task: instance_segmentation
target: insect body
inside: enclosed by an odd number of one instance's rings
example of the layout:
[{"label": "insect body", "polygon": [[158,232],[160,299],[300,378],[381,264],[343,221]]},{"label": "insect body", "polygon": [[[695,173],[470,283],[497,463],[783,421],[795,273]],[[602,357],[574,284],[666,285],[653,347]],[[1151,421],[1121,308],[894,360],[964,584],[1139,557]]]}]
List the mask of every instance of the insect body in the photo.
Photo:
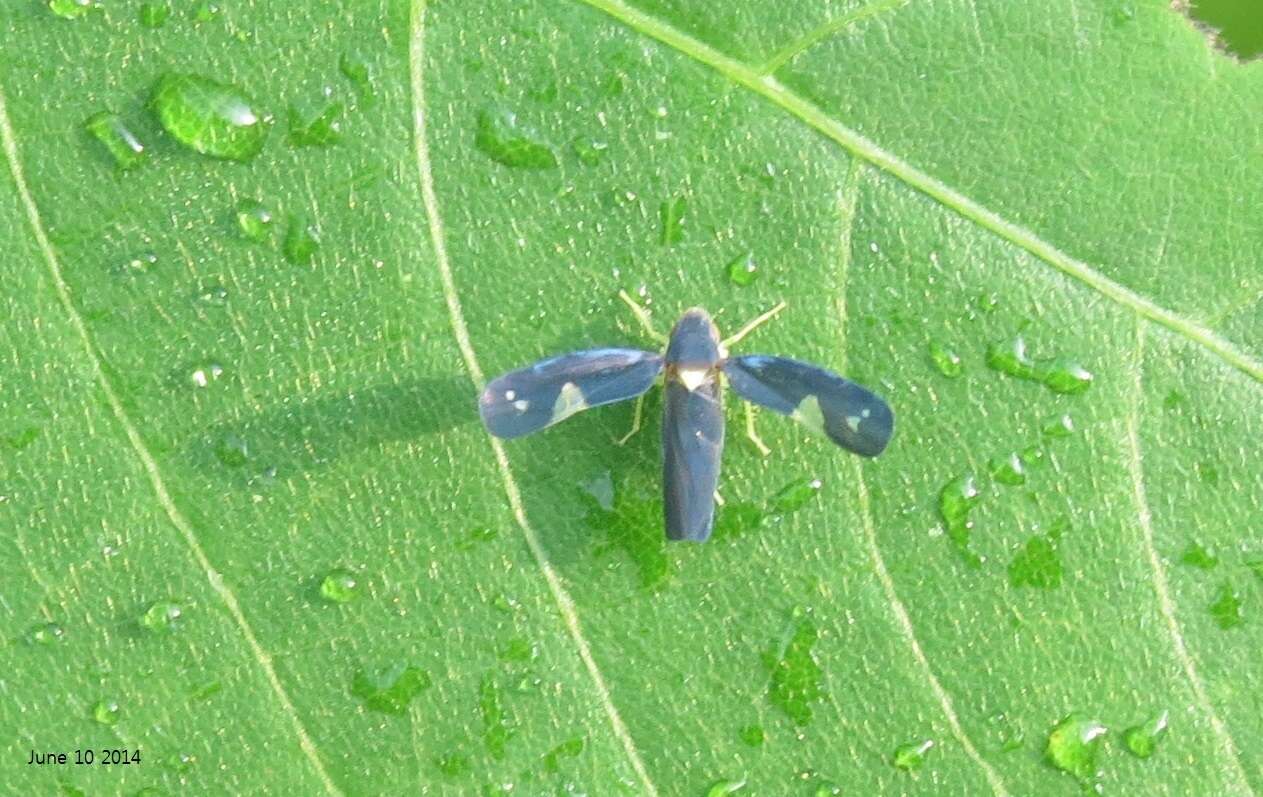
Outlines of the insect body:
[{"label": "insect body", "polygon": [[[667,538],[674,540],[706,541],[713,527],[715,498],[724,441],[723,381],[745,400],[791,417],[848,450],[864,456],[876,456],[885,448],[893,432],[893,414],[886,402],[863,387],[817,366],[784,358],[760,355],[728,357],[727,348],[784,307],[783,303],[722,342],[711,318],[698,307],[685,312],[666,339],[665,356],[635,349],[609,348],[572,352],[541,361],[491,380],[480,397],[480,414],[489,432],[500,438],[516,438],[552,425],[583,409],[638,397],[633,432],[639,428],[641,399],[662,373],[665,383],[663,434],[664,515]],[[652,329],[647,312],[622,292],[622,296],[654,338],[663,339]],[[767,449],[754,433],[752,415],[747,414],[747,433],[765,454]]]}]

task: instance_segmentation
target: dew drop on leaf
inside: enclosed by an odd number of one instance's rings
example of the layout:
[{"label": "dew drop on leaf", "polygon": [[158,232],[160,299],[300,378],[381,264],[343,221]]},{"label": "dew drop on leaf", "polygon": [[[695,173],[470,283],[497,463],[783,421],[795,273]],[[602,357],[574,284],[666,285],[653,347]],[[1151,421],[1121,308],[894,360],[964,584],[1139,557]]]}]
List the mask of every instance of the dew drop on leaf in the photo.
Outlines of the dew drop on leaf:
[{"label": "dew drop on leaf", "polygon": [[234,433],[225,433],[218,438],[214,445],[213,450],[215,457],[224,465],[235,468],[245,465],[249,458],[249,449],[245,439]]},{"label": "dew drop on leaf", "polygon": [[151,105],[165,130],[181,143],[200,153],[218,158],[242,161],[250,160],[261,151],[267,134],[267,126],[252,106],[251,102],[239,88],[204,77],[190,74],[167,74],[158,80],[153,92]]},{"label": "dew drop on leaf", "polygon": [[520,124],[513,112],[500,108],[480,110],[477,119],[475,146],[491,159],[508,167],[527,169],[551,169],[557,166],[557,159],[550,146],[546,144],[534,130]]},{"label": "dew drop on leaf", "polygon": [[296,266],[308,263],[313,259],[320,246],[320,235],[317,227],[309,223],[307,219],[300,215],[294,215],[289,218],[285,237],[282,248],[285,258]]},{"label": "dew drop on leaf", "polygon": [[320,594],[327,601],[333,603],[344,604],[349,602],[358,596],[361,583],[355,574],[344,568],[335,568],[327,573],[322,580],[320,586]]},{"label": "dew drop on leaf", "polygon": [[1179,560],[1182,564],[1202,570],[1212,570],[1219,564],[1216,556],[1196,541],[1191,541],[1184,550]]},{"label": "dew drop on leaf", "polygon": [[579,161],[586,166],[594,166],[599,164],[604,158],[608,151],[609,147],[607,143],[599,140],[584,138],[577,138],[572,142],[571,147]]},{"label": "dew drop on leaf", "polygon": [[986,362],[991,369],[1025,380],[1039,382],[1055,392],[1065,394],[1081,394],[1089,388],[1094,376],[1075,361],[1060,357],[1049,362],[1032,360],[1027,353],[1024,339],[1019,336],[1006,343],[992,344],[987,349]]},{"label": "dew drop on leaf", "polygon": [[368,62],[356,53],[344,52],[339,59],[339,71],[354,86],[362,106],[370,106],[375,100],[376,95],[373,83],[373,77]]},{"label": "dew drop on leaf", "polygon": [[37,426],[25,426],[10,434],[3,436],[2,440],[8,447],[15,451],[21,451],[30,445],[41,436],[42,430]]},{"label": "dew drop on leaf", "polygon": [[139,20],[142,26],[151,29],[157,29],[163,27],[170,16],[171,8],[164,2],[141,3],[139,11]]},{"label": "dew drop on leaf", "polygon": [[1127,728],[1122,735],[1125,747],[1134,755],[1142,759],[1148,758],[1153,754],[1160,739],[1166,732],[1168,725],[1168,712],[1164,711],[1159,715],[1141,724]]},{"label": "dew drop on leaf", "polygon": [[1025,464],[1020,456],[1015,452],[1004,456],[992,459],[989,464],[990,474],[995,481],[1001,484],[1009,486],[1018,486],[1026,483]]},{"label": "dew drop on leaf", "polygon": [[75,19],[83,16],[93,9],[95,5],[94,0],[49,0],[48,7],[53,14],[64,19]]},{"label": "dew drop on leaf", "polygon": [[1032,587],[1040,589],[1054,589],[1061,585],[1063,574],[1062,564],[1053,543],[1046,537],[1036,536],[1028,540],[1024,547],[1018,551],[1009,564],[1008,571],[1010,583],[1015,587]]},{"label": "dew drop on leaf", "polygon": [[823,673],[813,655],[812,650],[818,640],[818,631],[814,622],[805,615],[796,618],[790,627],[788,636],[776,647],[762,654],[763,662],[771,675],[768,687],[768,696],[771,703],[782,711],[797,725],[804,726],[810,723],[813,717],[812,703],[824,698]]},{"label": "dew drop on leaf", "polygon": [[227,304],[228,292],[224,286],[216,284],[205,286],[195,294],[194,298],[200,304],[213,307],[221,307]]},{"label": "dew drop on leaf", "polygon": [[1045,752],[1048,761],[1054,766],[1084,781],[1095,778],[1098,774],[1096,763],[1102,740],[1107,728],[1098,721],[1075,714],[1071,714],[1054,726],[1049,735]]},{"label": "dew drop on leaf", "polygon": [[948,378],[958,378],[965,372],[961,357],[953,350],[936,341],[929,343],[929,353],[930,361],[938,372]]},{"label": "dew drop on leaf", "polygon": [[736,793],[744,788],[747,780],[743,779],[727,779],[716,782],[710,786],[706,793],[706,797],[722,797]]},{"label": "dew drop on leaf", "polygon": [[659,209],[660,225],[660,243],[666,246],[671,246],[682,240],[684,233],[685,217],[687,213],[687,200],[683,197],[673,197],[661,202]]},{"label": "dew drop on leaf", "polygon": [[770,506],[773,511],[779,514],[787,514],[799,510],[808,504],[819,492],[823,483],[818,479],[804,477],[788,484],[781,488],[770,500]]},{"label": "dew drop on leaf", "polygon": [[512,639],[498,652],[499,661],[521,663],[530,661],[538,657],[538,649],[525,638],[517,637]]},{"label": "dew drop on leaf", "polygon": [[149,272],[158,263],[158,255],[152,251],[146,251],[137,254],[126,260],[119,268],[120,273],[127,276],[140,276]]},{"label": "dew drop on leaf", "polygon": [[741,287],[747,287],[755,283],[758,277],[757,265],[754,259],[753,252],[747,251],[738,255],[729,262],[726,267],[727,277],[732,284]]},{"label": "dew drop on leaf", "polygon": [[47,622],[35,626],[28,630],[26,637],[28,641],[32,644],[44,646],[49,646],[64,639],[64,629],[58,624],[54,622]]},{"label": "dew drop on leaf", "polygon": [[363,702],[366,708],[378,712],[402,717],[413,699],[432,684],[426,671],[414,666],[399,663],[381,670],[357,672],[353,677],[350,693]]},{"label": "dew drop on leaf", "polygon": [[435,761],[436,768],[445,776],[452,778],[457,778],[470,774],[473,770],[472,764],[468,756],[457,753],[449,753],[438,757]]},{"label": "dew drop on leaf", "polygon": [[288,143],[294,147],[325,147],[338,143],[341,139],[341,125],[345,107],[341,102],[331,102],[313,115],[307,117],[292,105],[288,110]]},{"label": "dew drop on leaf", "polygon": [[764,728],[758,725],[749,725],[742,728],[739,735],[742,742],[748,746],[753,747],[760,747],[766,742],[766,734]]},{"label": "dew drop on leaf", "polygon": [[141,616],[139,621],[142,627],[156,633],[166,633],[172,631],[178,626],[183,614],[183,607],[175,601],[164,600],[153,603]]},{"label": "dew drop on leaf", "polygon": [[199,23],[205,23],[210,22],[219,16],[221,10],[218,4],[207,0],[202,0],[193,7],[190,15],[194,22]]},{"label": "dew drop on leaf", "polygon": [[214,382],[218,381],[224,373],[223,367],[217,363],[210,362],[193,366],[189,375],[189,381],[194,387],[201,388],[205,388]]},{"label": "dew drop on leaf", "polygon": [[92,707],[91,714],[92,718],[97,722],[103,725],[113,725],[118,722],[120,715],[120,707],[116,701],[108,700],[100,700]]},{"label": "dew drop on leaf", "polygon": [[913,771],[919,768],[924,762],[925,756],[935,743],[928,739],[920,742],[902,744],[896,747],[892,755],[892,762],[896,768],[906,771]]},{"label": "dew drop on leaf", "polygon": [[235,210],[235,217],[240,234],[248,240],[258,243],[265,243],[271,236],[273,217],[271,210],[258,201],[249,200],[238,204]]},{"label": "dew drop on leaf", "polygon": [[479,704],[484,726],[483,740],[490,755],[497,760],[502,760],[505,756],[507,743],[516,735],[511,726],[503,705],[502,692],[492,673],[486,673],[481,681],[479,691]]},{"label": "dew drop on leaf", "polygon": [[554,773],[560,771],[562,759],[575,758],[581,754],[585,745],[584,739],[580,737],[573,737],[555,746],[544,755],[544,766],[546,771]]},{"label": "dew drop on leaf", "polygon": [[1041,431],[1043,437],[1050,439],[1066,438],[1072,436],[1074,432],[1074,426],[1072,418],[1069,414],[1061,414],[1048,419],[1043,423]]},{"label": "dew drop on leaf", "polygon": [[1240,597],[1230,584],[1224,583],[1221,587],[1214,601],[1209,605],[1208,609],[1216,625],[1220,628],[1226,630],[1240,626],[1244,620],[1243,605]]},{"label": "dew drop on leaf", "polygon": [[969,545],[973,524],[969,517],[969,513],[980,501],[981,497],[973,474],[967,473],[948,482],[940,491],[938,508],[949,538],[969,564],[976,567],[981,565],[981,558],[969,549]]},{"label": "dew drop on leaf", "polygon": [[143,163],[145,148],[133,131],[128,128],[119,115],[108,111],[101,111],[88,118],[84,124],[85,130],[103,146],[113,160],[115,167],[120,171],[130,170]]}]

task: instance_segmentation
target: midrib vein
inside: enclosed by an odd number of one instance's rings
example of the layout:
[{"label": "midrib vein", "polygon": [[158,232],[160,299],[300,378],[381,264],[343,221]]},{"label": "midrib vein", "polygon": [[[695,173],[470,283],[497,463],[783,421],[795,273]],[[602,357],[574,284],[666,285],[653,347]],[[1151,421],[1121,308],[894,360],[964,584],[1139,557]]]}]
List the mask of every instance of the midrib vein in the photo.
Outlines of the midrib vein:
[{"label": "midrib vein", "polygon": [[[962,727],[951,697],[938,679],[920,643],[908,612],[899,595],[879,547],[871,512],[869,496],[860,459],[851,455],[850,461],[857,490],[858,505],[867,553],[897,627],[942,711],[954,738],[974,764],[979,767],[997,797],[1007,797],[1008,791],[998,773],[980,754]],[[848,347],[846,294],[852,251],[852,234],[863,167],[858,160],[852,159],[845,182],[838,198],[840,225],[840,256],[837,305],[836,310],[841,341],[839,369],[845,374]]]},{"label": "midrib vein", "polygon": [[759,69],[727,56],[665,22],[617,0],[575,0],[604,12],[627,26],[710,67],[732,81],[761,96],[858,157],[988,231],[1027,252],[1054,269],[1078,281],[1141,316],[1195,342],[1234,368],[1263,383],[1263,364],[1212,330],[1160,305],[1108,277],[1081,260],[1077,260],[1026,228],[1019,226],[922,171],[829,116],[824,110],[787,87],[773,76],[760,74]]},{"label": "midrib vein", "polygon": [[[439,211],[427,141],[423,73],[426,0],[412,0],[409,57],[413,110],[415,155],[422,198],[437,266],[454,336],[469,374],[480,391],[485,384],[485,378],[473,348],[456,287],[446,247],[444,230]],[[621,745],[646,794],[655,797],[658,792],[613,701],[607,685],[583,633],[575,604],[556,573],[538,536],[526,515],[523,501],[504,448],[498,439],[488,435],[512,513],[546,582],[614,733]]]},{"label": "midrib vein", "polygon": [[44,259],[59,301],[83,347],[94,377],[116,421],[124,433],[133,452],[138,458],[163,511],[182,536],[194,559],[205,575],[212,589],[225,605],[293,729],[301,748],[313,767],[326,792],[337,795],[342,793],[329,776],[315,746],[273,667],[271,657],[259,642],[234,593],[211,563],[200,542],[192,525],[173,501],[157,463],[125,409],[103,366],[103,361],[84,319],[74,304],[69,285],[64,277],[59,259],[45,229],[42,218],[25,178],[19,156],[15,134],[8,116],[5,95],[0,90],[0,144],[33,235]]},{"label": "midrib vein", "polygon": [[1187,648],[1171,596],[1164,566],[1156,548],[1151,514],[1145,489],[1139,427],[1143,400],[1145,321],[1138,319],[1133,367],[1133,383],[1126,421],[1127,437],[1124,454],[1133,490],[1133,496],[1142,543],[1149,566],[1160,613],[1167,628],[1175,657],[1183,670],[1201,710],[1208,720],[1227,763],[1226,772],[1236,788],[1235,794],[1253,794],[1234,740],[1210,700],[1194,661]]}]

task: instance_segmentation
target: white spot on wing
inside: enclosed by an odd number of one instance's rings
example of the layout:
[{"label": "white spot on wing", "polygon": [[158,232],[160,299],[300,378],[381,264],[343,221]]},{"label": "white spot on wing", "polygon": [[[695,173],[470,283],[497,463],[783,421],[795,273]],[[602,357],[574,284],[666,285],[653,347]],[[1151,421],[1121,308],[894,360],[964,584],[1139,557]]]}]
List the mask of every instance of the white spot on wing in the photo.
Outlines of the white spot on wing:
[{"label": "white spot on wing", "polygon": [[587,408],[587,403],[579,387],[575,383],[568,382],[563,385],[553,409],[552,423],[555,423]]},{"label": "white spot on wing", "polygon": [[505,391],[504,398],[508,401],[514,401],[516,397],[516,392],[510,389]]},{"label": "white spot on wing", "polygon": [[530,407],[529,401],[525,400],[517,400],[513,402],[515,408],[520,412],[524,412]]},{"label": "white spot on wing", "polygon": [[858,428],[861,420],[859,416],[846,416],[845,420],[848,427],[854,432],[858,433]]}]

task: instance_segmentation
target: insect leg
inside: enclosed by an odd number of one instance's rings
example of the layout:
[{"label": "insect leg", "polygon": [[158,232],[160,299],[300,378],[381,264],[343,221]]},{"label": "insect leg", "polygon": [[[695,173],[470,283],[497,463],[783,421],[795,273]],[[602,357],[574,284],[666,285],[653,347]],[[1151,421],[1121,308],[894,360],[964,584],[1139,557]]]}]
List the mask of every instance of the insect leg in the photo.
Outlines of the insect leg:
[{"label": "insect leg", "polygon": [[770,455],[770,449],[761,439],[757,433],[755,427],[755,418],[753,405],[747,402],[744,405],[746,420],[746,435],[754,444],[763,456]]},{"label": "insect leg", "polygon": [[668,342],[668,337],[660,333],[654,328],[649,311],[634,300],[624,290],[620,290],[618,295],[629,307],[650,338],[665,346]]},{"label": "insect leg", "polygon": [[642,394],[636,398],[633,413],[633,419],[632,426],[628,433],[617,441],[616,445],[622,446],[641,429],[643,406],[646,394]]},{"label": "insect leg", "polygon": [[782,301],[770,310],[762,314],[748,323],[733,335],[721,342],[722,349],[726,349],[738,342],[755,329],[774,316],[786,307],[786,303]]}]

